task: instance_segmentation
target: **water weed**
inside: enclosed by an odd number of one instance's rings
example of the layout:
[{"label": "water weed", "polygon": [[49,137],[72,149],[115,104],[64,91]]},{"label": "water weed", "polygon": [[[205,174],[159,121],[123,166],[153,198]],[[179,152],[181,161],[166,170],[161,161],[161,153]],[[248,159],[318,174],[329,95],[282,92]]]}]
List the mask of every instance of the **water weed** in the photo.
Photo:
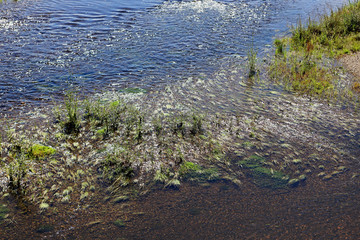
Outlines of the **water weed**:
[{"label": "water weed", "polygon": [[10,192],[16,196],[21,198],[21,197],[25,196],[27,189],[27,184],[26,182],[29,169],[28,162],[24,154],[19,154],[12,157],[11,156],[11,160],[7,167],[7,171],[8,179],[9,179],[8,184]]},{"label": "water weed", "polygon": [[257,60],[257,53],[253,46],[252,46],[247,53],[248,65],[248,69],[249,73],[248,74],[248,78],[253,78],[256,74],[258,70],[256,66]]},{"label": "water weed", "polygon": [[71,92],[67,92],[67,93],[65,97],[65,103],[66,113],[67,117],[65,121],[61,122],[64,128],[65,133],[70,134],[74,133],[78,133],[80,126],[80,122],[78,108],[79,102],[77,97],[75,93]]}]

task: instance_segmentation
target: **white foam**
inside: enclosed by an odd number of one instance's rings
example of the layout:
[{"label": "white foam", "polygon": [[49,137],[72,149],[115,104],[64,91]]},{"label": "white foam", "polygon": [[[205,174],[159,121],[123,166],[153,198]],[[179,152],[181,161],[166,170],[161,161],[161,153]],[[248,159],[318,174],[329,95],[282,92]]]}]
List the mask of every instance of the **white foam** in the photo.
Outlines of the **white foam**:
[{"label": "white foam", "polygon": [[212,0],[195,0],[193,1],[180,1],[182,2],[175,1],[171,1],[164,3],[161,7],[162,10],[169,11],[173,11],[178,12],[192,10],[198,13],[201,13],[209,11],[218,11],[219,13],[223,13],[227,12],[228,8],[227,4],[222,3]]}]

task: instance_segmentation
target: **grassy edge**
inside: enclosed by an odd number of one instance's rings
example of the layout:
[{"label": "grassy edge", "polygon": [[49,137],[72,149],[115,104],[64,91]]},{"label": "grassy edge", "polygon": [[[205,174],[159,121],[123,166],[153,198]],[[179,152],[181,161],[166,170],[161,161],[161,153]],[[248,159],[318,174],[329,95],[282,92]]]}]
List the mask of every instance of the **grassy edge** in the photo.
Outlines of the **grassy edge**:
[{"label": "grassy edge", "polygon": [[354,1],[340,8],[336,11],[331,11],[331,15],[323,15],[318,22],[309,19],[306,25],[303,25],[300,20],[296,27],[292,27],[292,36],[274,40],[275,50],[275,55],[270,66],[270,77],[274,80],[284,83],[286,89],[306,95],[329,99],[336,100],[342,97],[359,101],[360,83],[357,81],[352,82],[349,86],[345,87],[332,65],[327,64],[328,59],[340,58],[346,54],[355,53],[360,51],[360,1]]}]

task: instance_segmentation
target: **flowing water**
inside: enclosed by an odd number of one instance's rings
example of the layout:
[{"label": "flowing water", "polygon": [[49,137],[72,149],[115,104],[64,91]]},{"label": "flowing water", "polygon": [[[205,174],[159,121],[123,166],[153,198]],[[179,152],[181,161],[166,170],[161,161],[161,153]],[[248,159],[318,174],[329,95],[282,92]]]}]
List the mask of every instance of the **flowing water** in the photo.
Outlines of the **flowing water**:
[{"label": "flowing water", "polygon": [[[75,89],[86,95],[112,90],[114,94],[127,87],[146,89],[151,93],[138,100],[138,104],[154,111],[189,108],[197,108],[214,115],[226,115],[228,123],[238,115],[250,124],[243,126],[245,132],[252,128],[262,131],[262,144],[255,140],[253,146],[244,146],[248,136],[234,143],[234,149],[244,155],[257,154],[263,155],[280,162],[302,157],[303,164],[288,163],[297,176],[309,169],[307,182],[289,191],[274,191],[257,187],[246,178],[243,187],[237,188],[230,184],[222,182],[200,187],[185,184],[178,190],[153,191],[142,197],[121,205],[102,201],[103,197],[98,195],[89,206],[76,206],[76,202],[72,203],[73,211],[66,205],[40,216],[33,214],[23,215],[17,214],[16,223],[0,230],[0,238],[11,239],[49,238],[54,239],[155,239],[355,239],[359,232],[359,184],[360,124],[358,112],[297,96],[268,81],[264,70],[260,68],[260,82],[246,82],[246,58],[250,48],[258,50],[259,67],[273,51],[271,45],[275,37],[285,36],[296,22],[340,6],[348,1],[324,0],[220,0],[182,1],[138,0],[25,0],[21,1],[1,1],[0,9],[0,114],[6,114],[12,109],[26,109],[60,99],[65,91]],[[50,222],[56,230],[44,233],[35,232],[41,222]],[[126,227],[116,226],[112,223],[119,218],[124,219]]]},{"label": "flowing water", "polygon": [[276,35],[282,35],[301,18],[305,18],[330,9],[327,3],[334,8],[347,1],[330,1],[318,0],[310,2],[306,0],[226,1],[205,0],[201,1],[173,1],[139,0],[133,1],[101,0],[27,1],[3,1],[0,5],[0,107],[1,111],[26,103],[38,104],[45,100],[54,99],[65,90],[76,88],[85,94],[101,91],[105,89],[116,89],[133,86],[149,89],[158,89],[164,84],[177,83],[191,76],[208,76],[213,72],[222,68],[229,58],[244,57],[251,46],[259,50],[259,55],[263,54],[266,45],[271,44]]}]

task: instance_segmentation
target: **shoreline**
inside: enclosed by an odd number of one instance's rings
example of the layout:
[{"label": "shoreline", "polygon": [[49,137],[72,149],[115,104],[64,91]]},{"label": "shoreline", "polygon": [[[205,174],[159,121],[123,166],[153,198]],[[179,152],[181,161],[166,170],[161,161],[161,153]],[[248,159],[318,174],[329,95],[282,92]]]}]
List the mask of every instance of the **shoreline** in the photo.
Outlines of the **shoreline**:
[{"label": "shoreline", "polygon": [[340,63],[342,63],[346,69],[354,75],[360,82],[360,52],[359,52],[348,55],[346,55],[342,57],[339,59]]}]

